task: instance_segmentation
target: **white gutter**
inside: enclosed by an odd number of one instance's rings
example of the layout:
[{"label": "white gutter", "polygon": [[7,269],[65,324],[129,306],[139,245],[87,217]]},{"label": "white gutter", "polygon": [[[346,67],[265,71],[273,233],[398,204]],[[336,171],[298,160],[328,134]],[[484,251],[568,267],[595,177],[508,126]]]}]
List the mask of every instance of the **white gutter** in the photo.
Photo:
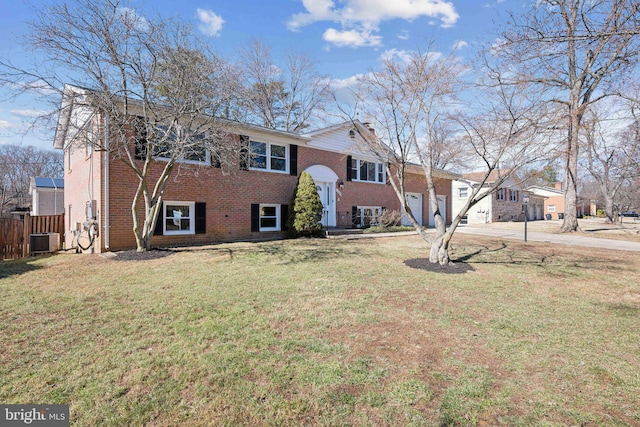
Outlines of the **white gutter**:
[{"label": "white gutter", "polygon": [[109,229],[110,225],[109,218],[109,148],[109,126],[108,115],[105,115],[105,140],[104,147],[105,145],[104,156],[104,198],[105,202],[104,213],[104,239],[105,249],[109,250],[110,246],[110,242]]}]

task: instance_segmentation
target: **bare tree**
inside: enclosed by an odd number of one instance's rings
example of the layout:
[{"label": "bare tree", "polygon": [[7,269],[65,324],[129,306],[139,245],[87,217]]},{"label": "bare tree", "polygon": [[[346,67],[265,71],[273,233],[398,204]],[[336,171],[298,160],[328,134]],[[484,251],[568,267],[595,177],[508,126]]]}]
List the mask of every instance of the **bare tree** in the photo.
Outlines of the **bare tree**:
[{"label": "bare tree", "polygon": [[11,207],[23,207],[27,204],[31,178],[38,177],[63,178],[63,156],[61,152],[39,149],[32,146],[8,145],[0,145],[0,216],[4,216]]},{"label": "bare tree", "polygon": [[271,47],[258,40],[255,40],[241,51],[240,64],[245,85],[240,101],[245,107],[248,121],[270,128],[299,133],[308,127],[311,119],[323,109],[327,100],[329,80],[320,75],[313,60],[308,56],[299,52],[290,52],[279,64],[273,57]]},{"label": "bare tree", "polygon": [[[414,52],[399,62],[389,58],[383,61],[382,68],[362,76],[354,95],[365,94],[358,98],[359,106],[375,124],[377,138],[369,143],[368,149],[387,165],[387,175],[407,216],[420,236],[431,245],[429,260],[434,263],[449,264],[449,243],[462,218],[469,209],[505,182],[518,167],[532,160],[531,151],[535,151],[536,119],[539,115],[525,97],[520,87],[510,91],[501,86],[477,96],[488,103],[470,109],[474,114],[451,116],[453,103],[460,87],[460,74],[464,69],[454,57],[442,57],[438,54]],[[453,146],[457,153],[465,152],[474,157],[476,164],[487,172],[479,187],[475,187],[467,204],[448,228],[438,206],[436,182],[439,167],[449,163],[448,154]],[[434,213],[436,232],[434,236],[416,221],[406,198],[405,181],[413,162],[417,163],[426,177],[430,211]],[[502,173],[488,190],[484,185],[491,173],[499,168],[500,162],[507,162],[512,166]],[[456,123],[456,131],[443,132],[444,127]]]},{"label": "bare tree", "polygon": [[640,177],[640,124],[637,120],[621,129],[615,127],[615,123],[629,121],[622,118],[612,119],[605,116],[604,112],[593,109],[586,116],[584,130],[584,139],[586,147],[586,164],[587,168],[597,183],[605,203],[606,222],[612,223],[617,220],[619,213],[617,206],[619,192],[632,182],[636,178]]},{"label": "bare tree", "polygon": [[[231,157],[224,150],[234,150],[234,144],[224,143],[230,140],[228,123],[217,118],[224,106],[229,104],[226,64],[198,42],[190,28],[175,20],[146,17],[118,0],[79,0],[70,4],[52,4],[40,8],[26,41],[26,47],[35,50],[44,60],[29,69],[20,68],[3,59],[0,63],[0,78],[25,91],[37,86],[64,100],[55,110],[60,126],[56,135],[68,147],[75,143],[92,144],[97,149],[107,151],[127,164],[139,180],[131,206],[134,232],[138,251],[150,250],[153,232],[169,178],[182,160],[208,162],[210,154],[220,163]],[[104,129],[107,125],[109,138],[93,137],[78,141],[79,135],[96,134],[94,128]]]},{"label": "bare tree", "polygon": [[[618,193],[618,201],[617,203],[620,209],[620,212],[632,211],[638,214],[640,210],[640,177],[636,177],[635,179],[630,179],[628,183],[621,187]],[[621,223],[623,219],[622,214],[619,218]],[[635,217],[637,220],[638,216]]]},{"label": "bare tree", "polygon": [[636,0],[540,0],[527,12],[519,16],[512,16],[493,50],[503,61],[501,66],[503,71],[512,71],[512,75],[501,83],[508,84],[525,81],[537,84],[547,101],[562,106],[565,115],[561,127],[564,131],[565,148],[564,159],[565,199],[564,220],[561,231],[567,232],[577,230],[578,163],[581,131],[584,115],[589,107],[604,98],[619,93],[618,83],[628,73],[634,70],[640,50],[638,41],[640,10],[640,2]]}]

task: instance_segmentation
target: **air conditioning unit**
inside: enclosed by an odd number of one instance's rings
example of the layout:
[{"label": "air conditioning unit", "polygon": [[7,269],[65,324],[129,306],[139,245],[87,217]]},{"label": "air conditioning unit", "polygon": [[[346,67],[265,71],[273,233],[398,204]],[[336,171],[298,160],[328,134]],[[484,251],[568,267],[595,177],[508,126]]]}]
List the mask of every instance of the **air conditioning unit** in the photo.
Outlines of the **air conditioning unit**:
[{"label": "air conditioning unit", "polygon": [[30,235],[30,252],[34,254],[39,253],[55,252],[59,250],[60,244],[60,233],[37,233]]}]

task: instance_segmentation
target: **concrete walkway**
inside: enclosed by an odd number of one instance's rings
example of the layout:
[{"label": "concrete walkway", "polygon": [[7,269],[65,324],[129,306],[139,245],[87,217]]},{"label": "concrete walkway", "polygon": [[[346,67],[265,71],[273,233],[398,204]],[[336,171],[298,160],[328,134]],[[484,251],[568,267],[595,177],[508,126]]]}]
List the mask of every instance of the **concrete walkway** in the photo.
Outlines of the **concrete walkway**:
[{"label": "concrete walkway", "polygon": [[[560,234],[528,231],[527,236],[528,241],[543,242],[554,244],[561,244],[611,250],[618,250],[640,252],[640,242],[636,242],[590,237],[568,233]],[[524,228],[519,231],[503,229],[466,226],[461,226],[456,229],[456,233],[474,234],[495,237],[524,241]]]}]

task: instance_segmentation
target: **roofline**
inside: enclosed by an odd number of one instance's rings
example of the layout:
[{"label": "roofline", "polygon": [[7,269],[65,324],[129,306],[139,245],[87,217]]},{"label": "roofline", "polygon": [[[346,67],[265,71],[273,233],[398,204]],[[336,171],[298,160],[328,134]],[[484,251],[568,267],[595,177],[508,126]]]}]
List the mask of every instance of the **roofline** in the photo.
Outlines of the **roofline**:
[{"label": "roofline", "polygon": [[[71,112],[78,102],[79,97],[81,101],[85,101],[87,96],[97,93],[97,91],[67,84],[65,84],[62,97],[60,104],[60,114],[54,137],[54,149],[64,149],[64,145],[67,137],[68,126],[71,119]],[[309,136],[281,130],[273,129],[258,125],[236,121],[220,117],[215,118],[228,125],[270,134],[306,142],[312,140]],[[140,101],[133,99],[128,100],[135,105],[140,105]]]},{"label": "roofline", "polygon": [[559,190],[555,188],[551,187],[535,185],[531,186],[530,186],[526,189],[538,189],[546,191],[548,191],[559,194],[564,194],[564,192],[563,190]]}]

